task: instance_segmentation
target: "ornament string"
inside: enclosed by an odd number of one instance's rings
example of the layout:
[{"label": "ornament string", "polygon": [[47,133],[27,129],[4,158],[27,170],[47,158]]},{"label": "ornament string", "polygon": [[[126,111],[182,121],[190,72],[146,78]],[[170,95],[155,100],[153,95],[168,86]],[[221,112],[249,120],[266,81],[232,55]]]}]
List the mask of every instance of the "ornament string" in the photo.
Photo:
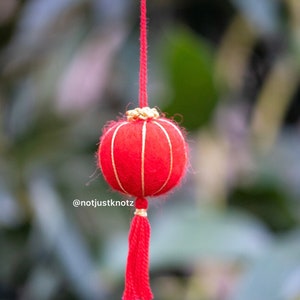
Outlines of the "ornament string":
[{"label": "ornament string", "polygon": [[183,134],[178,126],[172,121],[160,115],[157,109],[148,107],[147,84],[147,71],[148,65],[147,58],[147,17],[146,0],[140,0],[140,59],[139,82],[139,107],[126,112],[126,117],[116,122],[111,122],[105,127],[100,142],[98,153],[98,164],[108,184],[114,189],[124,194],[137,197],[135,201],[135,212],[131,222],[128,240],[128,252],[125,276],[125,285],[122,300],[152,300],[153,296],[150,285],[149,266],[149,251],[151,228],[147,215],[148,203],[146,197],[154,197],[167,193],[179,184],[185,173],[187,161],[187,146]]},{"label": "ornament string", "polygon": [[148,106],[147,83],[148,60],[147,53],[148,49],[147,36],[147,7],[146,0],[141,0],[140,9],[140,62],[139,85],[139,105],[141,108],[146,107]]},{"label": "ornament string", "polygon": [[[126,269],[125,280],[125,287],[122,300],[150,300],[154,298],[150,287],[149,270],[149,247],[151,230],[149,221],[147,217],[147,213],[148,203],[146,199],[138,197],[135,201],[135,206],[136,210],[130,227],[130,231],[128,241],[129,246]],[[160,117],[157,112],[148,108],[147,81],[147,70],[148,66],[147,57],[147,15],[146,0],[140,0],[140,61],[139,84],[139,108],[127,112],[128,121],[133,121],[145,117],[146,121],[149,117],[149,115],[154,118]],[[143,164],[144,162],[142,161],[142,192],[144,195]]]}]

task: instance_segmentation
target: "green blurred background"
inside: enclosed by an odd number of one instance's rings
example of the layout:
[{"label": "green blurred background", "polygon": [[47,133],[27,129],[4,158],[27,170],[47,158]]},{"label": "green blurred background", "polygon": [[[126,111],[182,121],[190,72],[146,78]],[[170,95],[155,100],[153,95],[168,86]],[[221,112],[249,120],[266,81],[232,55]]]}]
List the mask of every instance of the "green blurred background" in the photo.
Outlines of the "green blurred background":
[{"label": "green blurred background", "polygon": [[[156,300],[300,300],[300,294],[300,72],[300,0],[152,0],[148,2],[149,32],[149,95],[151,107],[156,105],[186,128],[190,150],[190,162],[187,175],[181,187],[166,197],[151,200],[149,215],[152,226],[151,255],[151,283]],[[138,84],[139,0],[0,0],[0,300],[72,300],[114,300],[121,299],[127,247],[127,233],[133,212],[131,207],[72,207],[73,200],[123,200],[127,198],[110,190],[96,166],[95,154],[102,128],[107,121],[121,116],[127,109],[137,106]]]}]

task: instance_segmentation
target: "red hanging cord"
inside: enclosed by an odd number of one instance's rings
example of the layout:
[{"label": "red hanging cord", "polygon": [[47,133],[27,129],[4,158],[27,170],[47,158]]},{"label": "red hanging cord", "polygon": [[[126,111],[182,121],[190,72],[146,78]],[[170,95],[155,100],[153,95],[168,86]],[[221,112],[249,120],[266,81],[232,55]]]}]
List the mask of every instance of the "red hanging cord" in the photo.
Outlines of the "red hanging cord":
[{"label": "red hanging cord", "polygon": [[[150,234],[151,230],[147,215],[148,201],[144,198],[137,198],[135,202],[136,211],[130,227],[130,231],[128,240],[129,246],[126,269],[125,280],[125,287],[122,300],[150,300],[154,298],[150,288],[149,269],[149,252]],[[147,23],[146,0],[141,0],[140,11],[140,62],[139,85],[139,106],[142,108],[148,106],[147,87]]]},{"label": "red hanging cord", "polygon": [[140,13],[140,63],[139,84],[139,104],[141,108],[144,107],[148,106],[147,85],[147,72],[148,64],[147,59],[148,61],[147,54],[147,9],[146,0],[141,0]]}]

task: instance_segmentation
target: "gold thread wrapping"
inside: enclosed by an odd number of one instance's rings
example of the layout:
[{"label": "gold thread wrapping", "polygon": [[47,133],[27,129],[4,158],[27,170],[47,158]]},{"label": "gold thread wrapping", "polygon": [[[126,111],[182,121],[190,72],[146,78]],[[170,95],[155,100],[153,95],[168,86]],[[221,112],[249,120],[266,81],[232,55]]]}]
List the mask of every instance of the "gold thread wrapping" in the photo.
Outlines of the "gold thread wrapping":
[{"label": "gold thread wrapping", "polygon": [[134,213],[134,215],[137,215],[143,217],[147,217],[147,210],[145,209],[136,209]]},{"label": "gold thread wrapping", "polygon": [[142,108],[134,108],[136,109],[126,111],[127,121],[145,120],[150,119],[156,119],[160,117],[159,113],[156,108],[144,107]]}]

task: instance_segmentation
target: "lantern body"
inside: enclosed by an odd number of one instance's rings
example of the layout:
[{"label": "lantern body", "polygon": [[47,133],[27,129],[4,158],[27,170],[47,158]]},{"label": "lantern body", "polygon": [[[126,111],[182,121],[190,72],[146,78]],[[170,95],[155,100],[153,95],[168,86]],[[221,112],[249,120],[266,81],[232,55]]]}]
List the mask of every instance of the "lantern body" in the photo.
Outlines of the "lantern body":
[{"label": "lantern body", "polygon": [[100,141],[98,152],[98,164],[106,180],[112,188],[126,194],[137,197],[156,196],[166,193],[179,184],[185,173],[187,162],[187,146],[182,133],[178,126],[170,120],[165,118],[152,119],[129,121],[121,121],[113,123],[106,129]]}]

